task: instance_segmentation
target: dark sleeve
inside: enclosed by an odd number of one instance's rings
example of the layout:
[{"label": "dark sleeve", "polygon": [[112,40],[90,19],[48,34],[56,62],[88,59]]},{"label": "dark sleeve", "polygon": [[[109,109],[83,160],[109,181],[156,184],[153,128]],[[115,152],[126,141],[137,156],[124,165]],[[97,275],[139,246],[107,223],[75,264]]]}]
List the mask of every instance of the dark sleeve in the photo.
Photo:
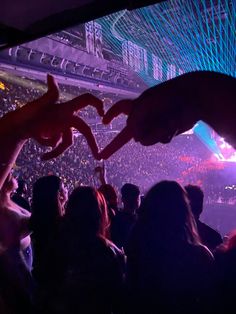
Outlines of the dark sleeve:
[{"label": "dark sleeve", "polygon": [[201,301],[202,306],[208,311],[205,312],[213,313],[217,310],[219,298],[218,300],[218,274],[215,260],[212,254],[208,248],[204,246],[199,246],[195,262],[200,267],[196,267],[198,270],[195,275],[198,283],[199,297]]},{"label": "dark sleeve", "polygon": [[117,246],[117,247],[121,248],[123,244],[122,233],[122,224],[119,212],[112,220],[111,223],[110,232],[111,230],[111,239]]}]

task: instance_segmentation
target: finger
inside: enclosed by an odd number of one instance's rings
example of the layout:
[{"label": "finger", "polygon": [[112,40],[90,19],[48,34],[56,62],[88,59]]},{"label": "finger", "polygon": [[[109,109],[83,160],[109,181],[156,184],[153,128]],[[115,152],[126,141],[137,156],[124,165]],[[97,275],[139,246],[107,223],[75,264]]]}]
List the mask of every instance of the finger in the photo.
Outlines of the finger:
[{"label": "finger", "polygon": [[130,129],[126,126],[108,145],[98,154],[99,159],[107,159],[118,150],[132,139],[132,133]]},{"label": "finger", "polygon": [[90,105],[96,108],[97,111],[100,116],[104,116],[103,102],[98,98],[91,94],[87,93],[77,97],[66,103],[66,105],[70,107],[72,111],[73,112],[77,111],[89,105]]},{"label": "finger", "polygon": [[[54,92],[58,91],[58,87],[57,82],[56,82],[54,77],[50,74],[47,74],[47,81],[48,91]],[[60,95],[56,95],[54,96],[58,96]]]},{"label": "finger", "polygon": [[133,108],[133,102],[134,101],[126,99],[128,100],[123,100],[119,101],[110,108],[105,115],[103,119],[103,123],[106,124],[110,123],[114,118],[121,114],[124,114],[129,115]]},{"label": "finger", "polygon": [[31,113],[33,114],[38,111],[39,108],[42,108],[57,102],[57,101],[59,97],[59,91],[58,86],[53,76],[49,74],[47,76],[47,82],[48,90],[44,95],[37,99],[32,101],[27,104],[28,110],[30,109]]},{"label": "finger", "polygon": [[98,159],[98,148],[97,143],[89,126],[80,118],[76,116],[74,116],[72,122],[71,121],[71,126],[78,130],[86,139],[89,146],[92,152],[95,159]]},{"label": "finger", "polygon": [[59,133],[54,136],[50,138],[48,138],[34,137],[34,138],[40,145],[47,146],[56,147],[59,143],[61,141],[61,137],[62,135],[63,134]]},{"label": "finger", "polygon": [[63,153],[66,150],[73,144],[73,134],[71,128],[65,129],[62,135],[62,139],[58,146],[54,149],[53,150],[42,155],[41,159],[44,160],[48,160],[56,157]]},{"label": "finger", "polygon": [[49,74],[47,74],[47,84],[48,90],[42,97],[38,99],[38,103],[40,103],[40,106],[44,106],[49,105],[52,103],[54,103],[58,100],[59,96],[59,89],[57,84],[53,76]]}]

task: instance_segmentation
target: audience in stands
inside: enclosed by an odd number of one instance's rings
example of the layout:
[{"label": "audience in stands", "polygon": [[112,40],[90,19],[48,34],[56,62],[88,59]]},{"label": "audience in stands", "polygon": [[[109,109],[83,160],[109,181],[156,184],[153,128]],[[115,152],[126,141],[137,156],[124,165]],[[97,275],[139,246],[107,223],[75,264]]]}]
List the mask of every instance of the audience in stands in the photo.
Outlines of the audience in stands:
[{"label": "audience in stands", "polygon": [[[209,165],[205,161],[212,158],[212,153],[206,149],[194,134],[187,134],[175,138],[170,145],[159,144],[154,146],[146,147],[132,141],[106,161],[107,177],[107,182],[111,183],[118,192],[125,182],[131,182],[139,186],[143,194],[157,181],[165,179],[178,181],[185,185],[191,182],[197,183],[201,180],[201,185],[204,190],[205,198],[208,204],[217,202],[221,199],[226,208],[231,198],[230,191],[223,188],[231,179],[223,168],[223,163],[215,162]],[[45,176],[50,173],[61,176],[70,193],[78,180],[81,185],[94,185],[94,178],[93,171],[97,164],[91,153],[84,137],[76,132],[73,144],[64,154],[53,160],[42,163],[40,157],[45,151],[45,147],[30,139],[24,146],[14,166],[17,176],[27,181],[28,189],[26,197],[30,200],[32,185],[40,176]],[[42,81],[28,80],[22,77],[19,81],[10,83],[6,78],[1,80],[5,83],[5,90],[1,90],[0,116],[9,111],[19,108],[24,104],[40,96],[46,84]],[[115,133],[122,128],[125,123],[125,117],[121,116],[113,121],[111,126],[104,126],[101,130],[96,128],[97,123],[101,126],[100,117],[96,115],[96,110],[89,105],[80,112],[80,116],[87,119],[95,133],[99,146],[102,147],[111,141]],[[75,96],[87,92],[85,88],[59,84],[61,99]],[[105,92],[93,91],[91,92],[104,100],[104,107],[107,108],[122,97],[113,93],[108,96]],[[221,232],[225,232],[224,223],[222,218],[218,224],[217,216],[214,216],[212,223],[216,225]],[[225,180],[211,180],[210,174],[216,174],[220,172]],[[208,169],[212,166],[221,166],[221,170]],[[223,209],[229,211],[233,211],[233,205],[231,208]]]},{"label": "audience in stands", "polygon": [[188,185],[184,187],[187,192],[190,203],[191,209],[196,221],[198,231],[202,244],[203,244],[209,248],[212,252],[222,243],[222,239],[220,234],[215,230],[206,224],[201,221],[200,220],[200,216],[203,210],[203,206],[204,194],[200,187],[193,185]]}]

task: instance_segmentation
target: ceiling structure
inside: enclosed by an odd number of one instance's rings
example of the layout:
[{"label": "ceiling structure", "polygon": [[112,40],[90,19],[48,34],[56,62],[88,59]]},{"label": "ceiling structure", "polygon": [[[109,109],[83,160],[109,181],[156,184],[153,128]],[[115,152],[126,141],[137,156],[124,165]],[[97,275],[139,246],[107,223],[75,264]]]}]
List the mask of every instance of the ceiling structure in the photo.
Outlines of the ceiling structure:
[{"label": "ceiling structure", "polygon": [[[5,49],[0,55],[8,58],[8,62],[14,64],[19,62],[29,66],[44,67],[46,71],[50,67],[55,70],[60,70],[65,74],[87,75],[95,79],[107,81],[111,79],[114,84],[122,84],[134,88],[142,85],[141,80],[149,86],[187,72],[198,70],[207,70],[221,72],[236,76],[236,0],[169,0],[133,10],[122,10],[87,23],[77,25],[10,49]],[[127,83],[127,77],[133,76],[132,71],[142,79],[134,86],[135,76]],[[23,22],[18,21],[17,27],[23,27]],[[38,19],[44,17],[40,14]]]},{"label": "ceiling structure", "polygon": [[[97,20],[103,27],[103,31],[110,43],[117,51],[121,51],[121,47],[127,40],[147,50],[148,68],[153,63],[152,59],[157,57],[156,62],[165,63],[160,66],[168,72],[168,66],[172,65],[179,74],[186,72],[198,70],[208,70],[221,72],[236,76],[236,1],[232,0],[171,0],[165,2],[131,11],[123,11],[115,13]],[[170,78],[167,73],[163,78],[163,80]]]},{"label": "ceiling structure", "polygon": [[0,49],[13,46],[42,37],[54,32],[56,32],[74,25],[80,24],[99,17],[124,9],[132,10],[136,8],[154,3],[157,3],[166,0],[121,0],[117,1],[95,0],[43,0],[39,1],[17,0],[1,0],[0,33]]}]

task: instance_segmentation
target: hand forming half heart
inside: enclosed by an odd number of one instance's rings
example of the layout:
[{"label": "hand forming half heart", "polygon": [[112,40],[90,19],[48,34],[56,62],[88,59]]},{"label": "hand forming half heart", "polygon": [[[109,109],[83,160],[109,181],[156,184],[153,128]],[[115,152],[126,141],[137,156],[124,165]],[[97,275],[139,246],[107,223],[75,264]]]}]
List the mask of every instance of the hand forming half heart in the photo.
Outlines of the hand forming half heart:
[{"label": "hand forming half heart", "polygon": [[152,145],[156,143],[169,143],[173,137],[189,130],[201,119],[210,126],[236,149],[236,128],[235,117],[236,113],[235,100],[236,78],[220,73],[205,71],[198,71],[185,74],[148,89],[142,93],[139,97],[133,100],[121,100],[108,110],[103,119],[103,123],[107,124],[121,113],[128,115],[126,126],[97,156],[101,159],[107,159],[124,145],[132,139],[146,146]]}]

